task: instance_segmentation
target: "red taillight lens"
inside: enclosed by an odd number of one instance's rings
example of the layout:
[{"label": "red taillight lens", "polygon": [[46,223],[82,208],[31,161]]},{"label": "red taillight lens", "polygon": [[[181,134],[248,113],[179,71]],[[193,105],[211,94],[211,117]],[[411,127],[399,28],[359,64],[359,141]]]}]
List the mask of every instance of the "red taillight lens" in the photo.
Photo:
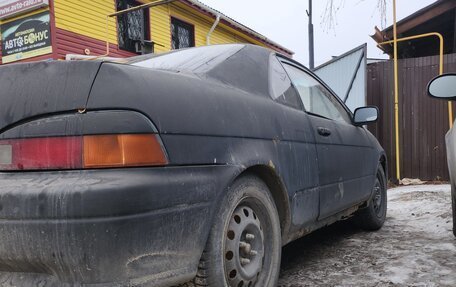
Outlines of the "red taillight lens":
[{"label": "red taillight lens", "polygon": [[23,139],[0,141],[0,146],[3,151],[3,160],[0,161],[0,170],[28,170],[51,169],[76,169],[82,167],[82,137],[55,137],[53,138],[39,138]]},{"label": "red taillight lens", "polygon": [[71,169],[94,168],[124,167],[133,166],[148,166],[167,165],[167,159],[156,135],[150,134],[145,134],[141,135],[105,135],[95,136],[61,137],[36,138],[26,139],[4,140],[0,141],[0,170],[50,170]]}]

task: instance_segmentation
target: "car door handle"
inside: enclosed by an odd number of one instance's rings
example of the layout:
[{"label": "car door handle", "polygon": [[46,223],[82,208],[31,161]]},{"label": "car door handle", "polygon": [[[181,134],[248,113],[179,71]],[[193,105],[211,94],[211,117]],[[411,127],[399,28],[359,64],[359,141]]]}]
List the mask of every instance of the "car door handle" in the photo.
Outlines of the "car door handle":
[{"label": "car door handle", "polygon": [[318,127],[317,130],[319,135],[326,137],[330,136],[331,135],[331,131],[329,129],[322,127]]}]

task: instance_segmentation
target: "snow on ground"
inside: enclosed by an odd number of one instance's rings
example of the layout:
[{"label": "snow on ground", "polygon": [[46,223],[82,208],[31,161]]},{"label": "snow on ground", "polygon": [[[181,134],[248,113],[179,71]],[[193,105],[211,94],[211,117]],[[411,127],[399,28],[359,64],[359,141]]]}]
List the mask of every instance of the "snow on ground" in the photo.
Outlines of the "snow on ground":
[{"label": "snow on ground", "polygon": [[358,229],[349,221],[341,222],[310,235],[286,246],[283,251],[281,276],[279,286],[286,287],[317,286],[456,286],[456,240],[452,233],[452,223],[450,189],[450,185],[422,185],[395,188],[388,191],[388,209],[387,220],[383,228],[376,232],[365,232]]}]

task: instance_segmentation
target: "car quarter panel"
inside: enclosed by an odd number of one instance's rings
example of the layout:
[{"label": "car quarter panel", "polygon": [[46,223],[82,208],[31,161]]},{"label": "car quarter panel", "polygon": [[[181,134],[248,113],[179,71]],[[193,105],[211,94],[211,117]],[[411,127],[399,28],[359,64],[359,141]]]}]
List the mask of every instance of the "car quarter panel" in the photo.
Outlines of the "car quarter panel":
[{"label": "car quarter panel", "polygon": [[[213,164],[214,160],[219,164],[249,164],[256,151],[252,148],[244,150],[240,148],[232,149],[240,142],[267,140],[273,148],[274,142],[296,142],[309,145],[310,157],[314,162],[316,158],[313,147],[314,137],[305,113],[276,103],[267,95],[254,95],[235,88],[199,78],[195,76],[115,64],[104,64],[94,85],[88,104],[88,109],[129,109],[136,110],[150,117],[164,140],[167,150],[174,147],[165,143],[173,136],[187,136],[199,144],[191,145],[181,144],[182,151],[175,147],[170,154],[170,164],[190,164],[196,162],[200,164]],[[201,138],[212,138],[222,142],[230,138],[224,147],[218,147],[214,140],[203,146]],[[260,161],[269,163],[272,149],[265,154],[257,153],[256,157],[263,157]],[[189,153],[186,148],[201,149],[198,153]],[[234,153],[250,153],[245,157]],[[127,85],[117,79],[122,79],[131,84]]]},{"label": "car quarter panel", "polygon": [[88,110],[95,109],[133,109],[148,115],[162,134],[179,134],[246,137],[259,138],[289,138],[293,135],[287,135],[274,113],[276,109],[272,100],[268,101],[268,95],[254,95],[233,87],[206,79],[202,79],[195,75],[166,71],[162,71],[125,65],[104,63],[94,84],[87,106]]}]

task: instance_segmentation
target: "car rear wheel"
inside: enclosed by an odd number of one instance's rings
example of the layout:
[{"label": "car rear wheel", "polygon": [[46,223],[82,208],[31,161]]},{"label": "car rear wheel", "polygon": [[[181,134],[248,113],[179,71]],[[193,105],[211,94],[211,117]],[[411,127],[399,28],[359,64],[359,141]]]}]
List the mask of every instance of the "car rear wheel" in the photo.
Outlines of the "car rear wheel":
[{"label": "car rear wheel", "polygon": [[205,250],[201,258],[195,282],[197,286],[247,287],[259,286],[264,287],[276,286],[279,274],[281,251],[281,238],[280,223],[276,207],[266,185],[259,179],[253,176],[243,176],[234,183],[224,198],[216,215]]},{"label": "car rear wheel", "polygon": [[356,214],[355,218],[355,222],[362,228],[366,230],[373,231],[380,229],[383,225],[385,221],[386,217],[387,207],[387,183],[385,174],[382,166],[380,164],[377,171],[376,178],[373,189],[373,195],[367,207],[361,210]]}]

